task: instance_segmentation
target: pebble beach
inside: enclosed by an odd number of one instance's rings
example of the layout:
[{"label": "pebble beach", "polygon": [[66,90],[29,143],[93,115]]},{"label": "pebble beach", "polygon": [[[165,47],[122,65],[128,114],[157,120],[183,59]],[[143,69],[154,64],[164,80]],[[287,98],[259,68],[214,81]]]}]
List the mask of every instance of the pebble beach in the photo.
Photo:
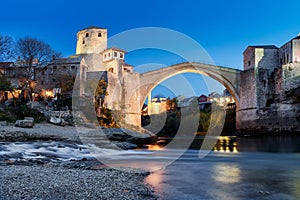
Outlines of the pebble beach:
[{"label": "pebble beach", "polygon": [[[0,162],[0,200],[13,199],[94,199],[156,199],[150,185],[144,184],[144,179],[149,173],[143,170],[127,168],[117,169],[108,168],[100,163],[95,167],[91,167],[85,162],[73,162],[69,163],[59,162],[20,162],[2,159]],[[62,127],[49,124],[38,124],[29,129],[22,128],[18,128],[11,126],[0,126],[0,135],[2,139],[2,145],[10,141],[3,141],[4,135],[14,135],[14,133],[24,139],[24,134],[31,139],[35,137],[43,137],[53,139],[61,139],[73,141],[78,141],[78,136],[75,127]]]}]

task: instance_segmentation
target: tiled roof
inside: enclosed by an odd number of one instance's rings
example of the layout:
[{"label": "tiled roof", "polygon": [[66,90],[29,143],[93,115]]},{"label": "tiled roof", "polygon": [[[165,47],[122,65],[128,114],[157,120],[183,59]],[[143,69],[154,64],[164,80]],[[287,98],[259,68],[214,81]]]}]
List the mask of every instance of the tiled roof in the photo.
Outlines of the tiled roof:
[{"label": "tiled roof", "polygon": [[83,29],[79,30],[82,31],[88,29],[107,29],[105,28],[104,28],[96,26],[91,26],[87,27]]},{"label": "tiled roof", "polygon": [[104,52],[109,50],[113,50],[120,51],[126,53],[127,53],[127,52],[123,50],[116,47],[110,47],[112,48],[108,48],[102,52]]},{"label": "tiled roof", "polygon": [[133,66],[127,63],[124,63],[123,66],[132,67],[133,67]]},{"label": "tiled roof", "polygon": [[300,39],[300,33],[298,36],[292,39],[292,40],[299,39]]},{"label": "tiled roof", "polygon": [[271,49],[277,49],[279,48],[274,45],[253,45],[255,46],[250,46],[248,47],[258,48]]},{"label": "tiled roof", "polygon": [[0,62],[0,66],[1,68],[6,67],[10,67],[11,64],[13,64],[13,62]]}]

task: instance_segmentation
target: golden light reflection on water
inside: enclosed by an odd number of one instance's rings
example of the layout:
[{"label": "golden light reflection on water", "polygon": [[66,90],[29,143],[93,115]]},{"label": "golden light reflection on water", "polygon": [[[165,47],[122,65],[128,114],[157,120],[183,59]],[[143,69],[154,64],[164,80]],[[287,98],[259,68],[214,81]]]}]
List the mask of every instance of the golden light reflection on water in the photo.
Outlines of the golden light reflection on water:
[{"label": "golden light reflection on water", "polygon": [[239,152],[237,148],[237,144],[235,138],[227,137],[219,137],[218,141],[215,146],[214,145],[213,151],[222,152],[233,153],[237,153]]},{"label": "golden light reflection on water", "polygon": [[154,145],[147,145],[147,149],[150,150],[164,150],[164,146],[163,146],[156,144],[152,144]]},{"label": "golden light reflection on water", "polygon": [[157,186],[161,184],[163,181],[162,171],[161,170],[159,171],[154,172],[156,173],[152,173],[148,176],[147,177],[145,180],[145,182],[146,182],[153,186]]},{"label": "golden light reflection on water", "polygon": [[241,172],[239,168],[233,165],[225,164],[218,164],[213,167],[213,179],[217,181],[222,183],[227,184],[237,183],[241,181]]},{"label": "golden light reflection on water", "polygon": [[[221,136],[222,137],[218,137],[218,140],[212,150],[218,152],[237,153],[239,152],[237,146],[236,138],[235,137]],[[166,146],[171,138],[169,139],[170,138],[166,139],[161,139],[159,143],[155,144],[147,145],[147,149],[155,151],[166,150]],[[191,149],[200,149],[204,138],[203,137],[201,138],[196,138],[195,141],[197,141],[194,145],[194,142],[191,147]],[[184,137],[183,140],[185,139]],[[208,140],[210,139],[209,137]]]}]

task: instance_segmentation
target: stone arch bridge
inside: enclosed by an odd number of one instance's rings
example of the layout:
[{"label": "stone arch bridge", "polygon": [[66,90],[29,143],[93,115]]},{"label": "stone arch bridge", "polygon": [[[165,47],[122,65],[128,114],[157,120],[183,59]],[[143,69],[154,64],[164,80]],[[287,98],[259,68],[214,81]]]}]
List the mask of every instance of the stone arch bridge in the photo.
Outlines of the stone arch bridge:
[{"label": "stone arch bridge", "polygon": [[184,73],[196,73],[208,76],[216,80],[223,85],[228,90],[235,100],[238,111],[240,104],[240,96],[241,74],[241,70],[230,68],[195,62],[186,62],[143,73],[126,73],[119,77],[112,73],[108,73],[108,94],[110,94],[106,100],[106,106],[110,108],[114,111],[115,110],[121,111],[124,117],[125,121],[124,123],[140,127],[141,125],[141,109],[146,98],[153,88],[154,88],[163,81],[173,76]]}]

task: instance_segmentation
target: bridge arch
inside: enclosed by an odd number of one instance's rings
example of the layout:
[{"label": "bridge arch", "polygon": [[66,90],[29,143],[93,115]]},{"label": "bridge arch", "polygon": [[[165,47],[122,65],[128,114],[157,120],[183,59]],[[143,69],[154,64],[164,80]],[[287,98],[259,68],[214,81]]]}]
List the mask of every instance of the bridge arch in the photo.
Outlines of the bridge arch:
[{"label": "bridge arch", "polygon": [[141,88],[140,89],[141,100],[140,103],[141,108],[148,95],[155,87],[165,80],[176,75],[186,73],[193,73],[205,75],[212,78],[217,81],[225,87],[233,97],[236,103],[236,107],[239,108],[239,104],[240,96],[239,98],[240,76],[241,71],[236,69],[206,64],[195,62],[186,62],[151,71],[141,74],[140,81]]}]

